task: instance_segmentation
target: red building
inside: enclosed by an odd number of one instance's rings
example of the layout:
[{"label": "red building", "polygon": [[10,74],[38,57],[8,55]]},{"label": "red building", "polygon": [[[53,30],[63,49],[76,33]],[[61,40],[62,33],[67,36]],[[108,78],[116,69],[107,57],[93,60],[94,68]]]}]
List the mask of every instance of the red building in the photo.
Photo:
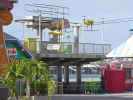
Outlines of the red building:
[{"label": "red building", "polygon": [[107,63],[103,69],[103,71],[102,75],[104,84],[104,88],[107,92],[116,93],[124,92],[129,90],[133,90],[133,64],[132,64],[129,62],[114,62],[109,64],[108,65]]}]

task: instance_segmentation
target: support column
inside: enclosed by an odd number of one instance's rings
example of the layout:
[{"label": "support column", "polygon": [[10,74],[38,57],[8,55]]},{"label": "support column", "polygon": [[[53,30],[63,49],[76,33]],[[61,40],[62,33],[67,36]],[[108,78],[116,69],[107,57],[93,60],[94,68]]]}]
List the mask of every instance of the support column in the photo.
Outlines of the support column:
[{"label": "support column", "polygon": [[58,82],[62,82],[62,66],[58,66],[57,68],[58,72],[58,79],[57,77]]},{"label": "support column", "polygon": [[69,84],[69,67],[70,66],[66,65],[64,67],[64,83]]},{"label": "support column", "polygon": [[79,65],[77,65],[76,69],[77,67],[77,77],[76,75],[77,79],[77,84],[81,84],[81,66]]},{"label": "support column", "polygon": [[58,86],[57,90],[58,88],[57,92],[58,90],[58,94],[62,94],[63,93],[63,89],[62,76],[62,66],[57,66],[57,79],[58,83],[57,81]]},{"label": "support column", "polygon": [[76,68],[77,68],[77,76],[76,74],[77,80],[77,93],[81,93],[81,65],[79,63]]},{"label": "support column", "polygon": [[70,88],[69,87],[69,65],[64,65],[64,82],[63,85],[64,83],[63,89],[64,94],[65,93],[69,93]]}]

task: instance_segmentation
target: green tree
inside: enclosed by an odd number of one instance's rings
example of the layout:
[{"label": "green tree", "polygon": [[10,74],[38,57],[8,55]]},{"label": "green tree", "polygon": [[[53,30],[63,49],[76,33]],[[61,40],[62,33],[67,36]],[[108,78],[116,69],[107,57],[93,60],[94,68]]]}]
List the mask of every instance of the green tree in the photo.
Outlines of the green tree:
[{"label": "green tree", "polygon": [[50,79],[49,75],[50,76],[48,71],[48,67],[44,62],[35,60],[24,59],[24,60],[19,61],[18,63],[14,62],[8,66],[8,70],[6,76],[4,78],[4,82],[6,86],[10,88],[10,91],[13,97],[14,96],[16,95],[16,82],[18,79],[25,80],[26,84],[26,94],[29,98],[31,91],[30,92],[31,88],[31,87],[36,91],[41,92],[39,93],[43,92],[47,92],[42,90],[44,90],[45,87],[45,91],[47,89],[48,94],[51,95],[52,91],[54,91],[53,89],[55,85],[54,86],[54,82]]},{"label": "green tree", "polygon": [[23,62],[21,62],[18,64],[14,63],[16,62],[14,60],[9,66],[8,64],[7,71],[7,72],[5,76],[3,77],[4,81],[3,83],[10,89],[10,94],[13,96],[17,95],[16,94],[16,83],[17,79],[23,79],[24,77],[22,73],[21,75],[22,67],[19,65],[23,65]]}]

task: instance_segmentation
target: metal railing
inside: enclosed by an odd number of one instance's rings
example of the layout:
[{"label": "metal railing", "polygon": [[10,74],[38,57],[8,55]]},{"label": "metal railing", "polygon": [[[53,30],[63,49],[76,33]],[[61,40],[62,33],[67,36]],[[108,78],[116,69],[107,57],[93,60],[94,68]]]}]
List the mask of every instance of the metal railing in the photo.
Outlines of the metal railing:
[{"label": "metal railing", "polygon": [[30,44],[28,44],[29,46],[25,48],[27,48],[31,51],[35,53],[45,53],[49,54],[47,53],[56,54],[58,53],[63,54],[98,54],[105,55],[110,52],[111,48],[111,45],[109,44],[103,44],[87,43],[82,43],[76,44],[71,42],[67,42],[55,43],[45,41],[41,42],[37,41],[39,42],[34,41],[30,41]]}]

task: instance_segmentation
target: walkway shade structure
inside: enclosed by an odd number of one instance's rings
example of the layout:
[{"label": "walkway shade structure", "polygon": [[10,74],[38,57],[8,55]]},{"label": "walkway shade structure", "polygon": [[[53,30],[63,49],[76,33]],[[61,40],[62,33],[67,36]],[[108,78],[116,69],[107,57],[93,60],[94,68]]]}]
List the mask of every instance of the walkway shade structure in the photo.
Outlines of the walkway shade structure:
[{"label": "walkway shade structure", "polygon": [[[133,56],[133,35],[131,36],[124,42],[116,48],[114,48],[111,52],[106,55],[107,58],[123,58],[125,59],[115,59],[116,61],[118,60],[118,63],[120,64],[116,64],[116,63],[113,65],[120,67],[117,65],[122,65],[123,67],[123,71],[125,72],[120,71],[118,73],[117,70],[114,70],[116,73],[117,74],[116,77],[113,75],[115,75],[114,73],[112,74],[111,75],[109,79],[110,80],[114,78],[117,78],[117,80],[115,81],[111,81],[115,83],[115,82],[118,83],[113,86],[116,86],[119,82],[122,83],[124,82],[125,86],[125,91],[126,90],[132,91],[133,87],[133,65],[132,60],[131,62],[129,58],[132,58]],[[118,89],[123,90],[124,88],[123,89],[121,88],[117,88],[119,87],[113,89]],[[123,78],[119,79],[119,78],[123,76],[124,75],[124,80]],[[125,73],[125,75],[123,74]]]},{"label": "walkway shade structure", "polygon": [[133,34],[128,40],[124,42],[119,46],[115,48],[109,53],[105,56],[108,57],[110,58],[111,56],[113,58],[114,57],[118,58],[116,57],[133,57]]}]

